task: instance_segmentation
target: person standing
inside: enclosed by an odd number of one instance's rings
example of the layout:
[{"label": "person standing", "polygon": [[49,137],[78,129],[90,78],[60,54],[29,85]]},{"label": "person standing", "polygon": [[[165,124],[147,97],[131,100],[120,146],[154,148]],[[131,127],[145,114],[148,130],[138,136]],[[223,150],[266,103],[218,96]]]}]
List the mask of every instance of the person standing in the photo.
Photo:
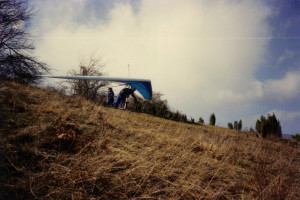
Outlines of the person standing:
[{"label": "person standing", "polygon": [[113,105],[114,101],[114,93],[111,87],[110,86],[108,90],[107,101],[107,106],[109,106]]}]

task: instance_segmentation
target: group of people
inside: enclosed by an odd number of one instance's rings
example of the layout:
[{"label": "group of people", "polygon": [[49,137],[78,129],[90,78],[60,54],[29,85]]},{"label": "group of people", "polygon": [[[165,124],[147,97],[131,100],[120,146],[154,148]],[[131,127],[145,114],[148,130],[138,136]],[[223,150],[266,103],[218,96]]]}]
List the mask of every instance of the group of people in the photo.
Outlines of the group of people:
[{"label": "group of people", "polygon": [[136,90],[136,88],[125,88],[120,91],[116,99],[114,99],[114,93],[111,87],[108,89],[107,102],[107,106],[112,106],[116,108],[119,108],[117,107],[121,106],[121,108],[127,108],[127,105],[126,98],[128,98],[130,94],[134,99],[136,102],[136,95],[135,97],[134,93]]}]

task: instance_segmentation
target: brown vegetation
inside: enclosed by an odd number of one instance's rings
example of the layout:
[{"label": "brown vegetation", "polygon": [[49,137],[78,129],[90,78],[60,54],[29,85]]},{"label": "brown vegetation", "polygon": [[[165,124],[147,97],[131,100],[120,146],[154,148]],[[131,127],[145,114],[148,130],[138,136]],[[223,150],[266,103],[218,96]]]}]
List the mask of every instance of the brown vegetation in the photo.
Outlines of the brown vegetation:
[{"label": "brown vegetation", "polygon": [[268,140],[259,138],[249,133],[244,133],[219,127],[185,124],[137,113],[98,106],[80,98],[72,98],[54,92],[4,81],[0,83],[0,160],[0,199],[7,199],[300,199],[300,158],[299,143],[281,139]]}]

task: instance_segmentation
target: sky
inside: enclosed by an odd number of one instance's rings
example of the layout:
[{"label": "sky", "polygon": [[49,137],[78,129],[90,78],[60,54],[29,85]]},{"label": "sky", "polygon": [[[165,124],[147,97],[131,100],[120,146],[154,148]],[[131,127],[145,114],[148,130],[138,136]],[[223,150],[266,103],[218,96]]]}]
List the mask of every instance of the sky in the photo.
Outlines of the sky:
[{"label": "sky", "polygon": [[211,114],[215,112],[216,120],[216,125],[227,127],[228,122],[242,120],[244,128],[255,127],[255,122],[260,116],[274,113],[281,123],[283,133],[288,134],[300,133],[300,0],[147,0],[37,0],[30,0],[35,9],[35,14],[31,22],[31,32],[34,37],[35,55],[54,69],[53,75],[66,75],[72,69],[77,69],[80,60],[89,58],[93,55],[102,59],[107,76],[151,79],[153,90],[164,94],[163,98],[167,100],[169,105],[174,111],[178,110],[197,121],[201,116],[207,124]]}]

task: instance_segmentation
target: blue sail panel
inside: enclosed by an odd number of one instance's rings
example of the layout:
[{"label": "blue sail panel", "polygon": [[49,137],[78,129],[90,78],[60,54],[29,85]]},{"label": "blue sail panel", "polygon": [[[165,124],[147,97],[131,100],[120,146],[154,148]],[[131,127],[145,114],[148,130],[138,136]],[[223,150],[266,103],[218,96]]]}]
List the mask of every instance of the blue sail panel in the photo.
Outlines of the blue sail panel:
[{"label": "blue sail panel", "polygon": [[150,100],[152,99],[152,89],[151,82],[135,81],[117,81],[119,82],[128,84],[132,86],[132,88],[136,88],[136,89],[145,99]]}]

